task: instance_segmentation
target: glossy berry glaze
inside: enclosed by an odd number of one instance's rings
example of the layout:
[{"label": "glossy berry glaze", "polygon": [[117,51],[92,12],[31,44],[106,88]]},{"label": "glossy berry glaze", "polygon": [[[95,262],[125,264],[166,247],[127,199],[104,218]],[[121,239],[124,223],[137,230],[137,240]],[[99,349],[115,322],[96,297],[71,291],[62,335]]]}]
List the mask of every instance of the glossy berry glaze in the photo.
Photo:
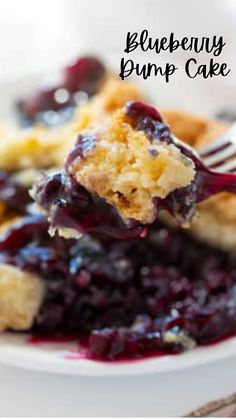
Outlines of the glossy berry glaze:
[{"label": "glossy berry glaze", "polygon": [[[147,230],[146,226],[132,219],[125,220],[121,218],[116,209],[102,199],[86,190],[75,179],[73,167],[75,162],[82,159],[86,153],[96,147],[96,135],[79,134],[75,147],[68,156],[65,165],[65,170],[42,178],[36,186],[34,194],[36,202],[46,211],[49,216],[52,227],[56,229],[61,228],[72,229],[80,234],[87,233],[100,233],[121,239],[131,239],[145,236]],[[129,120],[134,129],[144,131],[151,143],[160,142],[168,144],[175,144],[183,154],[193,161],[196,169],[196,177],[189,186],[174,190],[165,199],[153,198],[157,213],[163,210],[167,210],[180,222],[190,222],[196,213],[196,203],[222,190],[236,191],[236,176],[229,174],[219,174],[209,171],[190,148],[173,137],[169,128],[163,121],[158,111],[154,108],[138,101],[133,101],[126,106],[126,113]]]},{"label": "glossy berry glaze", "polygon": [[62,124],[71,118],[75,107],[97,93],[99,87],[105,76],[106,71],[104,65],[97,59],[93,57],[83,57],[78,59],[71,65],[65,68],[61,75],[60,80],[48,86],[42,87],[37,91],[25,99],[18,102],[17,108],[20,116],[20,122],[24,125],[30,125],[37,122],[49,125],[57,125]]},{"label": "glossy berry glaze", "polygon": [[64,172],[60,172],[41,179],[38,183],[35,190],[35,195],[37,203],[49,214],[52,228],[74,229],[79,235],[87,233],[101,233],[119,239],[131,239],[141,235],[142,236],[146,234],[146,228],[142,225],[134,220],[130,220],[124,221],[113,207],[97,196],[89,193],[87,190],[76,182]]}]

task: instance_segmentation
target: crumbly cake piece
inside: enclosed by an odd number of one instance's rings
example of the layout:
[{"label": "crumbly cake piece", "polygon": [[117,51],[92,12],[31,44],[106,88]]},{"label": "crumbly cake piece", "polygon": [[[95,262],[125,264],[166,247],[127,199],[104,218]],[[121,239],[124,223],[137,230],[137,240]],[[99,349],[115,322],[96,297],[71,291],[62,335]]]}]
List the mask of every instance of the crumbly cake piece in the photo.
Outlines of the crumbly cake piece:
[{"label": "crumbly cake piece", "polygon": [[0,263],[0,332],[6,329],[17,330],[28,330],[32,325],[35,317],[38,312],[40,306],[43,299],[44,291],[44,284],[42,280],[32,273],[27,273],[13,266],[7,265],[9,264]]},{"label": "crumbly cake piece", "polygon": [[0,164],[1,170],[14,171],[29,168],[46,168],[53,164],[55,150],[57,149],[60,138],[59,133],[60,135],[60,129],[48,130],[46,128],[38,126],[26,129],[19,129],[18,127],[7,125],[5,128],[4,133],[1,133],[0,142]]},{"label": "crumbly cake piece", "polygon": [[[32,326],[34,319],[37,314],[43,300],[45,289],[45,283],[40,277],[32,273],[28,273],[17,267],[0,262],[0,331],[9,329],[14,330],[27,330]],[[4,233],[13,225],[21,219],[19,215],[8,213],[4,219],[0,224],[0,234]]]},{"label": "crumbly cake piece", "polygon": [[88,138],[96,138],[95,143],[69,166],[69,172],[77,182],[90,192],[95,193],[117,209],[122,218],[130,218],[149,225],[156,217],[156,208],[153,198],[166,198],[171,191],[189,185],[195,176],[194,163],[188,158],[173,144],[165,143],[161,141],[151,142],[144,131],[133,128],[124,108],[115,112],[111,118],[92,130],[81,134],[83,143]]}]

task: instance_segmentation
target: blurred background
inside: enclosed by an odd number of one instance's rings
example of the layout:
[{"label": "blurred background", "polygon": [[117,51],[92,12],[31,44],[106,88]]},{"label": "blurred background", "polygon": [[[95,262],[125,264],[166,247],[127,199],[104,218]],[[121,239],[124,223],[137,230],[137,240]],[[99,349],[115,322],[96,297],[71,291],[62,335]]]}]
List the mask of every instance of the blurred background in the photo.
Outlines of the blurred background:
[{"label": "blurred background", "polygon": [[[204,80],[197,78],[193,80],[187,78],[183,70],[185,61],[194,55],[190,52],[178,52],[170,56],[166,53],[159,56],[153,53],[137,55],[137,61],[144,62],[152,61],[162,66],[167,61],[173,62],[179,69],[168,85],[162,79],[153,77],[144,82],[145,88],[158,104],[165,106],[176,106],[206,114],[212,114],[220,108],[235,108],[236,86],[235,76],[236,66],[236,46],[235,42],[236,32],[236,0],[177,0],[42,0],[38,2],[30,0],[0,0],[0,80],[13,79],[25,76],[49,72],[63,65],[80,54],[91,53],[101,56],[118,72],[120,59],[124,55],[125,40],[127,31],[140,31],[147,28],[154,38],[174,32],[176,37],[191,36],[204,36],[223,35],[227,44],[221,56],[214,58],[220,62],[227,62],[231,72],[227,78],[220,77]],[[198,63],[208,63],[210,56],[203,52],[197,56]]]}]

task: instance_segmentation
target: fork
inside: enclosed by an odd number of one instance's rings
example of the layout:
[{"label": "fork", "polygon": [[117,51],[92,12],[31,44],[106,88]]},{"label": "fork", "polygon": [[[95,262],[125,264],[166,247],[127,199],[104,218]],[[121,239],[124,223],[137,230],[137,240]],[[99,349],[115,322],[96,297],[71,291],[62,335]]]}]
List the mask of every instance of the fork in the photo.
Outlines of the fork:
[{"label": "fork", "polygon": [[196,181],[196,201],[200,202],[215,194],[222,192],[227,192],[236,193],[236,121],[224,134],[208,145],[196,150],[181,141],[172,134],[172,137],[175,142],[186,155],[193,159],[196,169],[197,174]]},{"label": "fork", "polygon": [[236,121],[226,132],[213,142],[200,149],[198,149],[198,153],[201,159],[205,166],[212,170],[222,173],[229,172],[236,172]]}]

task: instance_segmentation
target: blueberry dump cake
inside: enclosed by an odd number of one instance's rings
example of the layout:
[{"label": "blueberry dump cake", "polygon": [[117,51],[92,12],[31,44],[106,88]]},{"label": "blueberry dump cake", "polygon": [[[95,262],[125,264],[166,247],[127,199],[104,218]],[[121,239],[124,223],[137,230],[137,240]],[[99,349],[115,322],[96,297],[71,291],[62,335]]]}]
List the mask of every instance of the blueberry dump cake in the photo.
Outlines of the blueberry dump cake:
[{"label": "blueberry dump cake", "polygon": [[[7,125],[0,128],[0,257],[0,330],[28,331],[30,335],[45,337],[72,337],[78,340],[78,347],[85,346],[88,358],[99,360],[141,359],[148,356],[177,353],[220,340],[236,334],[236,196],[229,192],[220,193],[197,204],[198,217],[193,218],[189,229],[182,229],[179,223],[164,214],[157,218],[153,205],[159,205],[161,200],[172,194],[168,210],[178,200],[178,211],[185,209],[183,190],[190,188],[197,175],[197,163],[188,153],[188,147],[180,148],[170,141],[170,130],[185,143],[197,148],[211,141],[227,129],[227,122],[211,121],[173,110],[162,110],[165,124],[155,109],[141,105],[145,98],[136,86],[117,80],[99,65],[97,75],[86,78],[86,67],[81,66],[81,79],[86,80],[85,84],[72,84],[71,95],[84,89],[88,95],[88,102],[73,107],[71,118],[59,126],[49,126],[41,114],[48,111],[61,112],[51,101],[40,102],[36,92],[35,113],[27,114],[27,106],[21,108],[21,115],[30,120],[31,127],[23,128]],[[106,201],[100,190],[99,177],[90,177],[99,161],[102,170],[122,162],[129,157],[129,151],[140,161],[140,167],[147,167],[144,172],[137,167],[141,195],[136,196],[129,206],[127,201],[137,180],[130,171],[126,173],[118,172],[120,193]],[[68,237],[61,237],[56,230],[52,236],[48,233],[53,216],[65,225],[70,214],[72,222],[68,226]],[[44,213],[39,211],[29,193],[32,186],[46,212],[53,210],[48,221]],[[175,183],[171,185],[166,163],[167,156],[176,169]],[[152,175],[157,176],[157,169],[165,179],[163,193],[160,175],[152,190]],[[83,234],[79,239],[71,236],[70,229],[82,229]],[[55,206],[58,196],[71,201],[71,208],[63,202]],[[110,175],[105,182],[108,189],[112,190],[114,178]],[[89,154],[100,147],[100,152],[89,163]],[[117,133],[125,138],[124,144],[113,140]],[[108,159],[107,141],[115,153]],[[148,162],[145,161],[144,147],[148,147]],[[151,221],[147,230],[143,220]],[[78,201],[80,217],[76,219]],[[159,203],[154,201],[150,198],[157,196]],[[129,229],[123,218],[129,219]],[[125,199],[121,199],[122,192],[126,194]],[[155,142],[155,135],[162,140]],[[95,127],[102,127],[102,131],[97,131]],[[148,176],[142,179],[144,173]],[[131,212],[135,208],[135,215]]]}]

